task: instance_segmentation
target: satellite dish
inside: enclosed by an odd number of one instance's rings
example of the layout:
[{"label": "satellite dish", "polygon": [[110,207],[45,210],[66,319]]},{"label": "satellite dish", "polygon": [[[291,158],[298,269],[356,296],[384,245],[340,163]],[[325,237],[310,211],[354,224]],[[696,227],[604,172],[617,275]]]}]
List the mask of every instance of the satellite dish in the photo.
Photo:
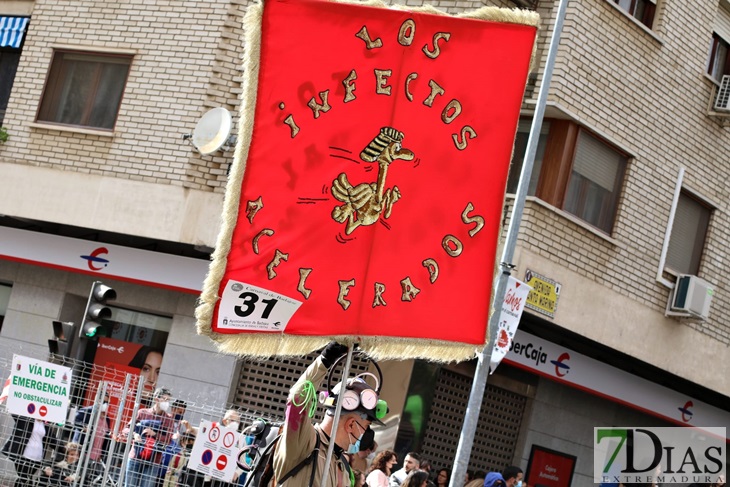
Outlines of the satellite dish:
[{"label": "satellite dish", "polygon": [[196,125],[192,135],[192,143],[201,155],[207,155],[215,152],[225,145],[228,140],[232,125],[232,118],[229,111],[221,106],[210,110],[203,115]]}]

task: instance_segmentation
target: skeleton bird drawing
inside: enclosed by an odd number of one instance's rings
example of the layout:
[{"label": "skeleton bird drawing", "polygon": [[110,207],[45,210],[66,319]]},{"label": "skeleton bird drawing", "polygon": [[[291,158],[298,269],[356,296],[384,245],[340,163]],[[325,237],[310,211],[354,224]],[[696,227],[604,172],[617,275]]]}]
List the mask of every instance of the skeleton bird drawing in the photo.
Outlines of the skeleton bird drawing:
[{"label": "skeleton bird drawing", "polygon": [[389,165],[397,160],[409,161],[414,159],[414,153],[402,147],[403,133],[391,127],[383,127],[380,132],[360,154],[361,159],[366,162],[377,162],[379,167],[376,182],[358,184],[354,186],[349,182],[345,173],[340,173],[333,182],[331,191],[333,196],[344,204],[334,207],[332,214],[332,218],[339,223],[345,223],[345,233],[348,235],[361,225],[371,225],[377,221],[381,215],[385,218],[390,218],[393,204],[402,196],[397,186],[385,189],[386,178]]}]

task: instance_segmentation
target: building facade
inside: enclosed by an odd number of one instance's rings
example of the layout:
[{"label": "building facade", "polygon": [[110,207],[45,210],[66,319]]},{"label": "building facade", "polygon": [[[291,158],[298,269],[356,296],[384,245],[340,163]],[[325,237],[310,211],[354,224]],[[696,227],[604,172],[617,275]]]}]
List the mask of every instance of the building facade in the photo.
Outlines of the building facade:
[{"label": "building facade", "polygon": [[[724,277],[729,269],[730,113],[714,102],[725,75],[730,75],[730,2],[726,0],[569,0],[515,255],[513,276],[537,284],[512,351],[489,381],[470,467],[488,470],[512,464],[536,466],[540,448],[574,459],[568,482],[581,486],[591,484],[593,426],[686,424],[730,427],[730,298]],[[79,321],[93,281],[100,280],[116,289],[112,333],[102,338],[164,349],[159,381],[179,394],[260,407],[280,408],[279,398],[308,359],[253,364],[217,354],[209,340],[195,335],[194,306],[217,234],[227,172],[234,155],[230,149],[201,156],[185,138],[208,109],[224,107],[236,117],[241,89],[242,22],[247,0],[182,1],[0,0],[0,17],[27,20],[18,45],[2,44],[0,55],[0,114],[10,138],[0,146],[0,338],[29,353],[46,353],[52,320]],[[436,466],[449,466],[457,442],[475,364],[437,366],[420,361],[383,364],[388,378],[384,392],[392,408],[390,427],[379,433],[379,444],[423,451]],[[505,232],[559,5],[557,0],[486,1],[493,6],[535,8],[541,16],[536,62],[526,91],[506,200]],[[478,7],[484,2],[441,0],[427,3],[453,14]],[[603,380],[587,384],[575,378],[582,367]]]}]

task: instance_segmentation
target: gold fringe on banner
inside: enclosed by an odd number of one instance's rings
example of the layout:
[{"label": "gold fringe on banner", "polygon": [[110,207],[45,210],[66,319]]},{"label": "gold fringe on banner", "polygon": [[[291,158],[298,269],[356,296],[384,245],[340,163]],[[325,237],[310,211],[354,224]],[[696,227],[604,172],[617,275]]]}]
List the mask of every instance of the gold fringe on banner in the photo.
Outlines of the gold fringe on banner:
[{"label": "gold fringe on banner", "polygon": [[[234,229],[237,222],[242,184],[252,136],[258,85],[261,42],[261,22],[263,14],[263,5],[259,3],[248,8],[244,20],[245,37],[243,71],[243,83],[237,143],[224,199],[221,228],[195,313],[198,334],[210,337],[221,352],[246,357],[301,356],[323,347],[332,339],[344,344],[358,343],[360,348],[376,359],[409,359],[418,358],[441,362],[457,362],[471,359],[485,346],[416,338],[337,336],[301,336],[265,333],[223,334],[214,332],[211,325],[215,304],[220,298],[218,291],[225,272]],[[538,27],[540,20],[538,13],[526,10],[491,7],[483,7],[473,11],[461,13],[456,17],[525,25]],[[379,0],[361,1],[334,0],[344,3],[397,9],[441,15],[450,15],[428,5],[414,8],[401,6],[389,6]],[[534,47],[530,66],[534,65],[536,47]]]}]

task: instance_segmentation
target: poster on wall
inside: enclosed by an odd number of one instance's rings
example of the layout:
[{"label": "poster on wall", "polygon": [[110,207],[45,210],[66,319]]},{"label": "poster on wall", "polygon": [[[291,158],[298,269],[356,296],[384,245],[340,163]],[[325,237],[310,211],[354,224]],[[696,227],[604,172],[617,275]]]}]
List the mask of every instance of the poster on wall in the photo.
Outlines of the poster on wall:
[{"label": "poster on wall", "polygon": [[533,444],[531,451],[526,474],[525,483],[533,487],[570,487],[577,457],[539,446]]},{"label": "poster on wall", "polygon": [[90,383],[85,396],[85,405],[93,404],[99,384],[106,382],[109,407],[106,415],[113,421],[118,413],[125,381],[127,374],[132,376],[122,414],[122,423],[125,424],[131,417],[138,377],[143,376],[145,381],[143,391],[142,407],[147,407],[146,403],[157,387],[157,381],[162,363],[164,350],[140,344],[100,336],[97,345]]},{"label": "poster on wall", "polygon": [[295,355],[321,347],[332,338],[357,339],[362,350],[378,358],[424,358],[447,361],[472,358],[485,341],[506,183],[539,17],[534,11],[487,7],[452,16],[431,7],[401,8],[317,0],[273,0],[249,7],[245,21],[245,78],[239,138],[223,211],[223,225],[197,310],[198,332],[212,337],[221,350],[248,356]]}]

